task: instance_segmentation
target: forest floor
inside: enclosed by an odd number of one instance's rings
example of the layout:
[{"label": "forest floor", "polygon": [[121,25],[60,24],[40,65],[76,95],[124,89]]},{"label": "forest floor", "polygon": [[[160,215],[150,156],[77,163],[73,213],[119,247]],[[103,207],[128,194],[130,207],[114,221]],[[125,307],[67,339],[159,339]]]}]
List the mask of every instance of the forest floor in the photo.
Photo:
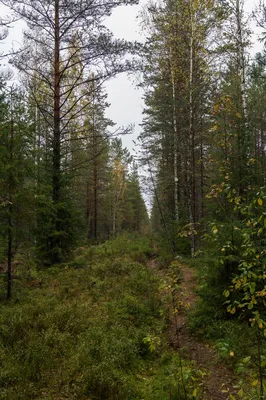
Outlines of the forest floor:
[{"label": "forest floor", "polygon": [[[240,349],[221,331],[218,337],[229,342],[225,358],[215,342],[203,342],[197,333],[197,328],[192,329],[194,315],[190,312],[195,310],[199,300],[197,293],[199,283],[194,269],[174,259],[168,268],[160,267],[161,262],[150,238],[125,235],[96,246],[79,247],[69,262],[48,268],[33,268],[30,272],[22,266],[16,268],[16,278],[13,283],[13,295],[11,301],[5,301],[6,281],[0,282],[0,400],[67,400],[138,400],[210,400],[259,399],[257,395],[240,396],[243,384],[249,383],[245,372],[256,357],[246,351],[246,344],[252,351],[252,344],[241,327],[234,330],[237,343],[245,343],[245,349]],[[252,362],[244,364],[244,372],[234,374],[229,365],[237,366],[244,357]],[[250,370],[247,377],[257,383],[257,376]],[[199,319],[197,325],[201,330],[201,323]],[[223,325],[219,322],[218,329]]]},{"label": "forest floor", "polygon": [[[172,297],[175,304],[170,306],[174,311],[171,316],[168,334],[169,345],[179,353],[182,357],[187,357],[195,364],[195,368],[202,371],[203,379],[199,398],[202,400],[226,400],[235,398],[236,394],[236,390],[233,386],[234,382],[234,373],[229,367],[220,362],[217,352],[209,343],[205,343],[189,330],[188,316],[188,312],[194,308],[199,298],[196,293],[197,283],[196,271],[192,268],[183,264],[179,264],[181,278],[179,281],[179,292]],[[163,279],[169,280],[166,270],[157,268],[156,260],[151,260],[148,265],[153,271]],[[170,290],[170,286],[165,286]]]},{"label": "forest floor", "polygon": [[85,246],[76,250],[72,260],[66,263],[48,268],[33,268],[30,272],[22,266],[15,271],[17,278],[13,283],[13,293],[11,301],[6,301],[5,296],[6,288],[5,281],[0,282],[0,400],[61,400],[65,399],[78,400],[135,400],[139,399],[152,400],[181,400],[196,399],[195,388],[201,380],[201,376],[195,372],[194,365],[187,359],[182,359],[182,369],[180,356],[169,343],[166,334],[169,320],[168,303],[162,294],[163,279],[146,266],[153,252],[150,238],[134,237],[125,235],[96,246]]}]

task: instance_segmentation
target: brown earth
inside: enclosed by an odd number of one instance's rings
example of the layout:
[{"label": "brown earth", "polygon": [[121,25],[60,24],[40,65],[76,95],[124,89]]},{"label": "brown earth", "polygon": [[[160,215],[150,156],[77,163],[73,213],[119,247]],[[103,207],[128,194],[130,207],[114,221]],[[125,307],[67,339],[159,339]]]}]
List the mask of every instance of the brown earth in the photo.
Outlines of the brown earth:
[{"label": "brown earth", "polygon": [[[180,290],[173,300],[175,304],[171,307],[176,309],[171,318],[168,334],[169,345],[182,354],[183,357],[187,357],[191,360],[195,362],[195,367],[206,373],[203,379],[202,385],[200,391],[200,400],[227,400],[231,399],[230,394],[236,396],[236,391],[233,387],[234,379],[233,372],[219,361],[217,353],[210,345],[201,341],[188,329],[187,312],[194,307],[198,299],[195,291],[197,284],[195,271],[191,268],[183,264],[179,266],[180,268],[182,277],[179,284]],[[155,260],[150,260],[150,268],[163,279],[169,280],[167,273],[157,268]]]}]

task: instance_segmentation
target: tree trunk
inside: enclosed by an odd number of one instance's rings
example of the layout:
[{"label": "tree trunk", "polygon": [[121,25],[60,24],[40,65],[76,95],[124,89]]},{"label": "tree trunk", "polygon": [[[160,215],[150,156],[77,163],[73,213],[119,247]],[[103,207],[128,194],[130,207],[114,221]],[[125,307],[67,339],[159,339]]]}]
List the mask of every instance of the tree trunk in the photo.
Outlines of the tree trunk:
[{"label": "tree trunk", "polygon": [[11,299],[12,289],[12,269],[13,247],[13,191],[14,179],[12,170],[13,168],[13,162],[14,140],[14,128],[13,113],[12,106],[13,108],[12,99],[12,91],[11,94],[11,112],[10,137],[10,165],[9,188],[10,192],[9,195],[8,218],[8,239],[7,262],[7,299]]},{"label": "tree trunk", "polygon": [[189,143],[190,147],[189,151],[190,155],[189,157],[190,161],[190,165],[189,166],[190,170],[189,172],[190,178],[188,181],[189,187],[188,192],[189,202],[189,217],[191,229],[191,256],[194,257],[195,251],[195,194],[195,160],[194,149],[195,145],[194,130],[194,125],[193,94],[193,87],[194,53],[194,12],[193,7],[192,0],[190,0],[190,22],[191,26],[190,39],[190,57],[189,80]]},{"label": "tree trunk", "polygon": [[95,109],[94,98],[93,100],[93,150],[94,154],[93,169],[93,179],[94,199],[94,211],[93,232],[93,236],[95,240],[97,240],[98,210],[98,162],[97,155],[98,151],[97,146],[97,138],[95,130]]},{"label": "tree trunk", "polygon": [[[176,81],[175,76],[174,67],[175,66],[171,65],[172,90],[173,112],[173,117],[174,137],[174,141],[173,139],[174,145],[174,178],[174,201],[175,219],[178,224],[180,218],[179,215],[179,194],[178,196],[179,190],[178,168],[178,140],[177,119],[176,98]],[[171,58],[172,60],[172,55]]]},{"label": "tree trunk", "polygon": [[242,0],[236,0],[236,12],[237,34],[236,40],[237,52],[237,63],[238,73],[240,81],[241,101],[241,108],[242,120],[239,121],[238,126],[238,155],[239,163],[238,167],[239,173],[239,194],[242,195],[245,190],[245,184],[243,180],[246,174],[245,167],[246,169],[246,158],[248,154],[250,145],[248,142],[247,106],[246,93],[246,71],[243,37],[242,15],[243,11],[243,4]]},{"label": "tree trunk", "polygon": [[13,207],[11,203],[9,206],[8,229],[8,243],[7,262],[7,299],[11,299],[12,285],[12,263],[13,243],[13,228],[12,219]]},{"label": "tree trunk", "polygon": [[200,218],[203,218],[204,216],[204,159],[203,142],[203,138],[202,119],[201,122],[201,128],[200,147],[200,191],[201,195],[200,202]]},{"label": "tree trunk", "polygon": [[[241,91],[241,98],[243,113],[244,121],[245,119],[245,124],[247,124],[247,111],[246,88],[246,79],[245,62],[244,45],[243,41],[242,24],[242,11],[240,8],[240,1],[243,2],[241,0],[237,0],[236,3],[236,8],[237,30],[237,48],[238,66],[240,79]],[[243,8],[243,3],[242,6]]]},{"label": "tree trunk", "polygon": [[60,34],[59,11],[60,3],[59,5],[59,0],[55,0],[55,10],[54,33],[55,40],[54,45],[54,96],[53,125],[53,202],[55,209],[55,220],[52,244],[53,262],[56,263],[60,261],[60,237],[59,233],[61,229],[60,219],[58,213],[58,204],[60,200],[61,190],[61,178],[60,174],[61,154],[60,141],[61,137],[60,124]]}]

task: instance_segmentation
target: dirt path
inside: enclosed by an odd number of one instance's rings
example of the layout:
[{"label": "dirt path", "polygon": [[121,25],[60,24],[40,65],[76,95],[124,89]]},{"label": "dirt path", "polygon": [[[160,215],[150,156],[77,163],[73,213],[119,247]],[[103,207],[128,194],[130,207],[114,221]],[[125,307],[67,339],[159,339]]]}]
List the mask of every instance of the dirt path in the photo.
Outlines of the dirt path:
[{"label": "dirt path", "polygon": [[[201,400],[226,400],[230,399],[230,394],[236,395],[236,391],[233,387],[233,380],[232,371],[221,363],[218,359],[216,351],[198,339],[189,331],[187,321],[187,311],[194,307],[197,301],[197,296],[195,293],[196,283],[196,276],[194,270],[185,265],[180,265],[182,277],[180,285],[180,292],[175,300],[176,304],[182,304],[178,308],[178,312],[172,317],[169,329],[169,343],[174,349],[184,351],[184,355],[195,361],[195,365],[202,371],[206,372],[201,391]],[[165,271],[156,269],[156,261],[152,260],[150,267],[154,270],[163,278],[167,278]]]}]

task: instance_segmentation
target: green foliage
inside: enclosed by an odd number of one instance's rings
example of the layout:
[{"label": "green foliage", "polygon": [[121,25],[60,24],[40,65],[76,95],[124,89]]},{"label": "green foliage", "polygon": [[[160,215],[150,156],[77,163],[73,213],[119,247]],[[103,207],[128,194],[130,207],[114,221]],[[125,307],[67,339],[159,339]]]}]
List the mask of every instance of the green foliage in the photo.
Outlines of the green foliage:
[{"label": "green foliage", "polygon": [[[185,399],[182,383],[179,359],[168,348],[162,333],[165,327],[165,311],[159,293],[160,282],[143,264],[148,256],[153,252],[149,238],[123,236],[99,246],[78,249],[74,262],[36,272],[26,279],[20,278],[16,283],[16,290],[12,302],[0,304],[0,398],[9,400],[22,399],[37,398],[50,400],[63,396],[74,399],[123,400]],[[188,363],[184,363],[185,383],[189,394],[193,389],[194,373]]]},{"label": "green foliage", "polygon": [[[230,186],[230,180],[223,187],[223,192],[226,199],[231,206],[234,218],[230,231],[223,223],[213,225],[209,238],[214,244],[218,253],[217,262],[221,265],[221,269],[226,270],[227,272],[228,287],[225,288],[223,293],[227,306],[227,311],[233,315],[236,314],[250,321],[252,325],[257,324],[261,330],[266,328],[265,319],[265,307],[266,303],[265,298],[265,241],[266,232],[265,215],[265,188],[261,188],[257,193],[251,193],[246,197],[238,195],[235,189]],[[229,231],[229,235],[225,233],[225,228]]]},{"label": "green foliage", "polygon": [[239,256],[238,271],[232,278],[232,285],[223,293],[227,299],[231,294],[232,300],[228,300],[228,311],[233,315],[237,310],[242,316],[249,317],[253,327],[256,323],[261,330],[263,328],[266,336],[266,319],[265,308],[266,304],[265,279],[265,263],[266,259],[265,244],[266,230],[265,215],[266,217],[265,204],[266,199],[265,192],[265,188],[261,188],[252,199],[240,202],[236,202],[235,196],[230,200],[235,202],[235,211],[241,213],[243,217],[243,224],[241,228],[238,228],[241,236],[241,245],[239,251]]},{"label": "green foliage", "polygon": [[[266,214],[265,207],[266,196],[264,187],[257,189],[249,187],[250,191],[241,196],[237,193],[228,177],[219,193],[220,199],[230,209],[231,223],[218,220],[210,225],[209,233],[204,236],[209,246],[208,257],[193,261],[199,266],[201,278],[201,285],[199,291],[201,298],[196,310],[191,317],[191,328],[208,338],[216,340],[221,357],[235,367],[240,376],[239,397],[247,399],[252,398],[263,398],[263,374],[265,355],[265,335],[266,331],[265,314],[265,245],[266,229],[265,218]],[[244,385],[246,373],[249,377],[251,384]],[[251,392],[248,386],[254,387]],[[241,360],[251,360],[251,363]]]},{"label": "green foliage", "polygon": [[[37,225],[35,231],[37,241],[36,244],[36,252],[40,265],[49,266],[53,263],[54,255],[57,254],[62,261],[68,257],[70,252],[78,241],[82,226],[82,219],[80,214],[73,203],[72,199],[65,199],[55,205],[49,195],[42,194],[36,197],[37,215]],[[58,245],[58,247],[53,246],[52,244],[55,238]],[[57,221],[61,229],[60,231],[56,230]]]}]

